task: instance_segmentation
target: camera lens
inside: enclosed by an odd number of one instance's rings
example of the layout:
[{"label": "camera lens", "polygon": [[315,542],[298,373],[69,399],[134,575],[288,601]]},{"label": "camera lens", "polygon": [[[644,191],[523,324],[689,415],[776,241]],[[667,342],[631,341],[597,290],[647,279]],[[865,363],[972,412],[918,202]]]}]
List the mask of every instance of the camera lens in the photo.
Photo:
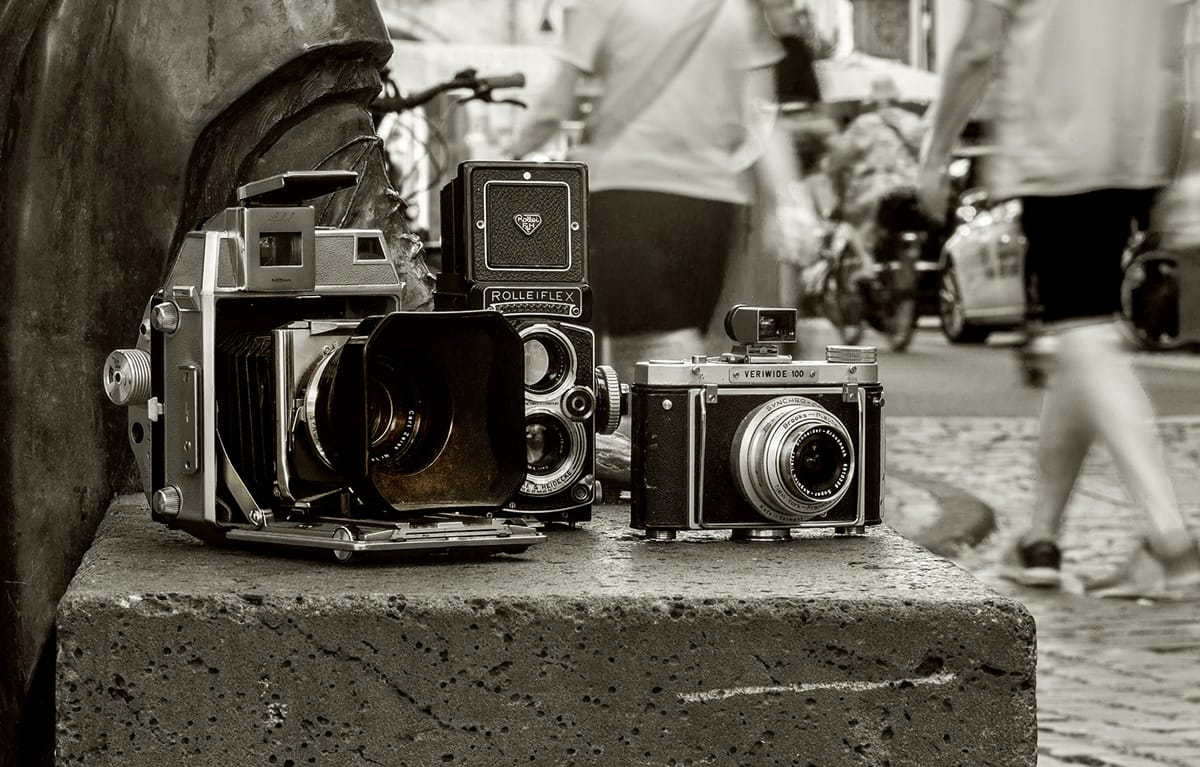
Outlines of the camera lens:
[{"label": "camera lens", "polygon": [[851,439],[841,421],[814,400],[798,396],[784,396],[763,403],[750,412],[739,425],[731,445],[731,468],[738,486],[745,499],[767,518],[782,524],[797,524],[825,513],[845,497],[854,474],[855,460]]},{"label": "camera lens", "polygon": [[558,413],[548,410],[539,410],[527,414],[525,427],[527,468],[525,481],[520,490],[524,495],[545,496],[567,489],[582,476],[586,458],[585,447],[585,432],[582,424],[565,419]]},{"label": "camera lens", "polygon": [[847,478],[849,467],[849,449],[840,435],[825,427],[817,427],[811,429],[798,440],[790,455],[790,474],[797,487],[806,495],[816,498],[828,495],[836,491]]},{"label": "camera lens", "polygon": [[391,391],[378,379],[372,379],[367,382],[367,393],[368,443],[372,453],[398,448],[408,443],[419,427],[420,417],[417,411],[402,407],[398,410]]},{"label": "camera lens", "polygon": [[444,388],[437,385],[437,375],[420,365],[400,364],[394,358],[379,356],[372,359],[367,369],[366,392],[368,455],[371,463],[394,473],[410,473],[422,470],[436,459],[448,439],[452,417],[448,401],[438,393]]},{"label": "camera lens", "polygon": [[548,475],[560,467],[571,452],[571,440],[566,428],[566,424],[548,415],[533,415],[526,423],[526,450],[528,471],[540,475]]},{"label": "camera lens", "polygon": [[[376,356],[367,367],[362,393],[365,400],[367,457],[371,464],[393,473],[410,473],[422,470],[437,458],[448,439],[452,418],[448,401],[439,393],[443,388],[436,373],[417,364],[400,364],[391,357]],[[306,421],[314,449],[329,468],[338,469],[338,435],[344,424],[339,417],[338,403],[347,398],[337,390],[337,362],[340,352],[334,352],[317,363],[306,393]]]},{"label": "camera lens", "polygon": [[552,395],[571,383],[574,376],[575,362],[574,350],[568,339],[558,330],[547,325],[534,325],[522,330],[521,333],[524,343],[525,377],[524,382],[528,392],[538,395]]}]

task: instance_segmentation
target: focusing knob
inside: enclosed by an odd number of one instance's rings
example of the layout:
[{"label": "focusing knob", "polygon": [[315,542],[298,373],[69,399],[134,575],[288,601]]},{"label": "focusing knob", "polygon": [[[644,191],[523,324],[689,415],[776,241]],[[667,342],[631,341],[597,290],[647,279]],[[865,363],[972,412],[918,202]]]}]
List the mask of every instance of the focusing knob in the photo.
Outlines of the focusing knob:
[{"label": "focusing knob", "polygon": [[607,365],[600,365],[595,368],[597,396],[597,430],[602,434],[611,434],[617,431],[621,421],[622,411],[622,396],[620,383],[615,369]]},{"label": "focusing knob", "polygon": [[592,415],[595,410],[596,399],[591,390],[582,386],[575,386],[564,393],[561,399],[561,404],[564,413],[571,421],[582,422]]},{"label": "focusing knob", "polygon": [[174,302],[164,301],[153,306],[150,313],[151,325],[157,330],[168,335],[173,333],[180,327],[180,309]]},{"label": "focusing knob", "polygon": [[877,360],[877,347],[869,346],[829,345],[826,349],[826,361],[830,363],[851,364],[875,364]]},{"label": "focusing knob", "polygon": [[176,518],[182,510],[182,495],[179,489],[173,485],[168,485],[156,491],[152,497],[152,507],[155,512],[162,516],[169,518]]},{"label": "focusing knob", "polygon": [[149,400],[151,393],[151,359],[148,353],[139,349],[120,349],[111,353],[106,360],[103,375],[103,385],[108,398],[116,405],[124,406],[143,403]]}]

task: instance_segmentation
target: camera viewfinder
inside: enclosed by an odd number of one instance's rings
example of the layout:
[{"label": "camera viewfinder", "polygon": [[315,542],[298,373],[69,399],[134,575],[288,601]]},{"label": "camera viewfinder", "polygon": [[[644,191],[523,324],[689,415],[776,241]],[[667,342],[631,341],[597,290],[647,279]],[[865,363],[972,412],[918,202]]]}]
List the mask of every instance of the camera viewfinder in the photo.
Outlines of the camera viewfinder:
[{"label": "camera viewfinder", "polygon": [[302,238],[300,232],[260,232],[258,240],[259,264],[263,267],[290,266],[300,266],[302,262]]},{"label": "camera viewfinder", "polygon": [[796,341],[796,313],[795,309],[757,307],[741,305],[735,305],[728,313],[725,320],[726,334],[735,342],[748,345],[789,343]]}]

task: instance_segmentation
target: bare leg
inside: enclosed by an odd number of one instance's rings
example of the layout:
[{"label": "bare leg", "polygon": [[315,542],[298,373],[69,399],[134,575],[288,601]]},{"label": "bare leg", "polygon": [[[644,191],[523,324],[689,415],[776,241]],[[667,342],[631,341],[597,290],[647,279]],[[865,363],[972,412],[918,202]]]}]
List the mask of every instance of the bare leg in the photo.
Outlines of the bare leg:
[{"label": "bare leg", "polygon": [[1134,503],[1147,514],[1148,540],[1153,551],[1163,559],[1188,552],[1194,544],[1178,505],[1166,467],[1162,448],[1154,425],[1152,405],[1120,344],[1119,334],[1112,323],[1082,326],[1060,332],[1058,361],[1066,395],[1074,392],[1087,412],[1088,420],[1112,455],[1119,473]]},{"label": "bare leg", "polygon": [[1080,469],[1093,440],[1093,432],[1089,422],[1087,410],[1074,387],[1064,380],[1063,375],[1055,374],[1050,376],[1041,412],[1037,450],[1038,468],[1038,487],[1033,516],[1028,530],[1022,538],[1023,544],[1041,540],[1057,542],[1061,531],[1065,509],[1076,483]]}]

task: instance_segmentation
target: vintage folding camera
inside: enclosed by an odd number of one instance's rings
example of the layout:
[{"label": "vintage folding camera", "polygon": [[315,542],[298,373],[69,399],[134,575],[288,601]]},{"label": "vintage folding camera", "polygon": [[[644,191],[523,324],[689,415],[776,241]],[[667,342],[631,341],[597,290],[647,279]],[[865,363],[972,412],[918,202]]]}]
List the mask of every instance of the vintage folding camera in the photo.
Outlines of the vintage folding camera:
[{"label": "vintage folding camera", "polygon": [[517,552],[545,537],[527,526],[500,522],[492,516],[520,487],[525,475],[522,340],[502,314],[481,310],[445,313],[399,311],[403,288],[378,231],[316,228],[310,200],[356,183],[352,171],[288,172],[238,188],[240,206],[226,209],[186,237],[162,287],[148,302],[135,348],[116,350],[106,361],[103,384],[112,402],[129,407],[129,437],[154,518],[211,543],[228,541],[327,550],[343,561],[356,552]]},{"label": "vintage folding camera", "polygon": [[507,513],[551,523],[589,521],[595,494],[595,434],[615,432],[621,418],[621,387],[612,368],[595,365],[595,335],[584,323],[591,317],[591,296],[587,278],[587,166],[575,163],[466,162],[442,192],[443,264],[435,297],[435,309],[492,308],[508,316],[524,342],[527,475],[519,492],[507,506]]},{"label": "vintage folding camera", "polygon": [[735,343],[732,351],[712,360],[699,354],[686,360],[638,362],[631,390],[632,442],[631,527],[643,530],[649,540],[672,540],[679,530],[730,529],[735,539],[768,540],[789,538],[792,527],[832,527],[837,534],[860,534],[881,521],[884,471],[883,399],[874,347],[827,346],[825,361],[794,360],[778,352],[779,344],[795,342],[795,310],[739,306],[728,312],[724,328]]}]

